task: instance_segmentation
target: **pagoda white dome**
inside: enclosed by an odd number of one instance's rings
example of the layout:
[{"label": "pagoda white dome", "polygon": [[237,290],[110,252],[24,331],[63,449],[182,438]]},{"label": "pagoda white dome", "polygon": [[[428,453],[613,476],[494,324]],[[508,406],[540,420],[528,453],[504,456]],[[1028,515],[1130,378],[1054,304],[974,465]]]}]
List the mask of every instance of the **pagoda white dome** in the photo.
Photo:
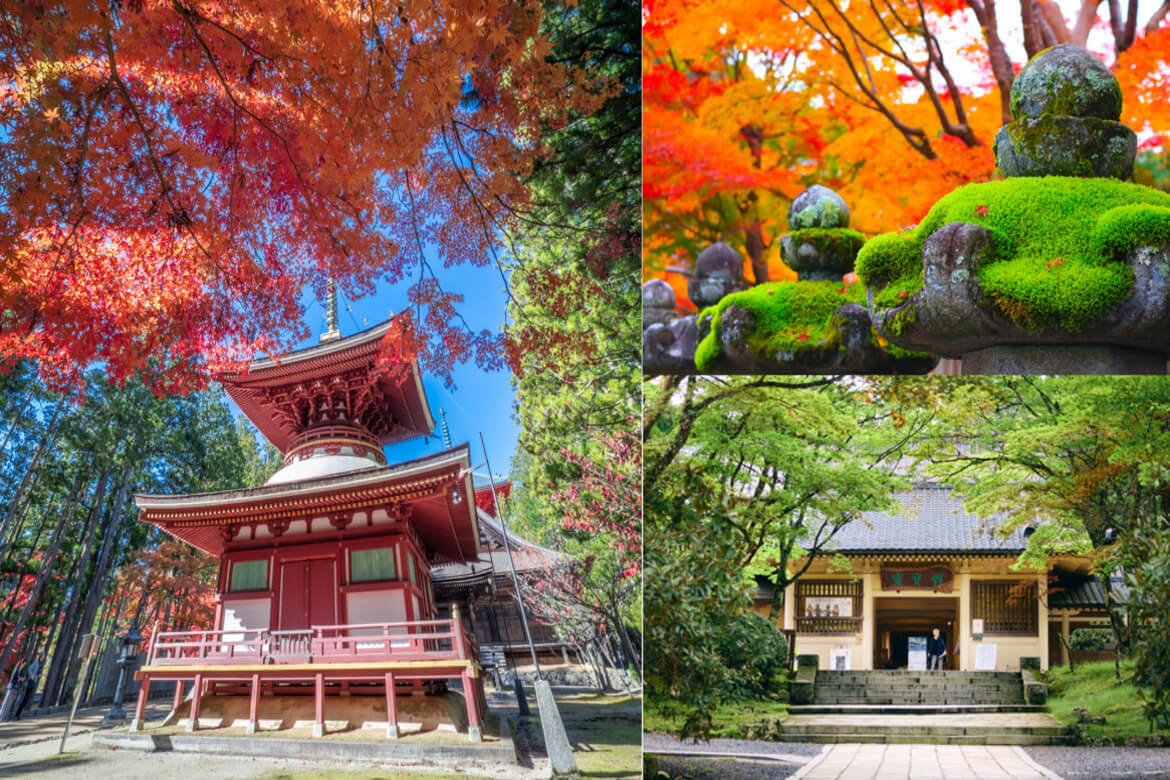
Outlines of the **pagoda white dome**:
[{"label": "pagoda white dome", "polygon": [[265,484],[272,485],[299,482],[337,475],[382,465],[373,457],[344,452],[339,454],[326,454],[318,450],[310,457],[303,459],[296,459],[276,472]]}]

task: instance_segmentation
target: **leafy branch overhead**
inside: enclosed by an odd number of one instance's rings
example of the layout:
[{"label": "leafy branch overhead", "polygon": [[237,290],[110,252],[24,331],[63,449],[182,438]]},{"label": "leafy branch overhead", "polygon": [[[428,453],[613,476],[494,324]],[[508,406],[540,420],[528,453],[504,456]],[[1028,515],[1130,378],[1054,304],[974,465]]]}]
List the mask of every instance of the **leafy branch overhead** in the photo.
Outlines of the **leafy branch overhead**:
[{"label": "leafy branch overhead", "polygon": [[524,181],[550,153],[543,136],[597,107],[611,88],[572,65],[554,61],[537,2],[430,3],[212,2],[169,0],[84,4],[61,1],[7,6],[0,13],[0,198],[0,361],[34,358],[57,385],[68,384],[84,367],[101,362],[115,381],[142,372],[160,392],[201,386],[216,367],[288,346],[304,337],[300,299],[307,286],[320,295],[330,273],[349,295],[370,294],[380,279],[410,285],[417,352],[427,369],[447,376],[455,362],[474,359],[495,368],[504,354],[502,334],[470,331],[457,312],[462,296],[441,287],[431,263],[503,265],[496,249],[536,208]]}]

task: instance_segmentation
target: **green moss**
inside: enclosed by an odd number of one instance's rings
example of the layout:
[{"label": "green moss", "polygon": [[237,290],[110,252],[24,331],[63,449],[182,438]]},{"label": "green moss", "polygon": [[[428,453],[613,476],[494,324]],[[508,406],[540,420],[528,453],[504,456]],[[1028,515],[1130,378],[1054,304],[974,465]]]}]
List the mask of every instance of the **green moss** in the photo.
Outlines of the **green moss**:
[{"label": "green moss", "polygon": [[1140,246],[1170,246],[1170,207],[1157,206],[1148,204],[1135,204],[1111,209],[1098,217],[1094,232],[1094,238],[1098,250],[1103,256],[1113,258],[1123,256]]},{"label": "green moss", "polygon": [[696,348],[695,361],[698,368],[702,369],[703,366],[712,364],[721,354],[721,345],[718,337],[721,321],[720,315],[721,309],[717,303],[715,306],[704,309],[697,317],[697,323],[702,323],[704,319],[709,317],[711,321],[709,335],[700,341]]},{"label": "green moss", "polygon": [[836,310],[846,303],[865,303],[865,291],[861,285],[836,282],[781,282],[757,286],[749,290],[729,295],[702,314],[712,316],[712,331],[698,344],[695,359],[699,371],[709,371],[721,353],[719,338],[722,312],[730,305],[738,306],[755,316],[755,330],[747,339],[748,350],[762,359],[775,359],[776,353],[817,351],[829,353],[837,349],[839,331]]},{"label": "green moss", "polygon": [[923,239],[919,238],[916,233],[889,233],[874,237],[862,247],[857,257],[855,269],[860,280],[868,287],[879,287],[904,277],[916,276],[921,277]]},{"label": "green moss", "polygon": [[[977,278],[992,302],[1014,321],[1028,328],[1059,326],[1076,333],[1131,293],[1133,276],[1128,266],[1115,262],[1119,253],[1143,244],[1164,245],[1167,227],[1163,211],[1170,208],[1170,194],[1115,179],[1086,179],[1071,177],[1027,177],[967,185],[940,199],[912,234],[888,234],[874,238],[863,247],[857,262],[857,274],[868,286],[895,285],[892,294],[921,287],[922,269],[921,248],[926,238],[946,224],[960,222],[984,226],[993,232],[993,248],[978,270]],[[875,304],[894,304],[889,295],[879,294]],[[1113,215],[1111,209],[1124,209]]]},{"label": "green moss", "polygon": [[890,283],[874,296],[874,307],[882,309],[895,308],[902,305],[912,296],[921,290],[923,286],[923,280],[921,275],[915,276],[904,276]]},{"label": "green moss", "polygon": [[839,253],[855,253],[865,244],[865,238],[861,233],[855,230],[846,228],[824,228],[814,227],[790,231],[787,235],[795,245],[805,242]]}]

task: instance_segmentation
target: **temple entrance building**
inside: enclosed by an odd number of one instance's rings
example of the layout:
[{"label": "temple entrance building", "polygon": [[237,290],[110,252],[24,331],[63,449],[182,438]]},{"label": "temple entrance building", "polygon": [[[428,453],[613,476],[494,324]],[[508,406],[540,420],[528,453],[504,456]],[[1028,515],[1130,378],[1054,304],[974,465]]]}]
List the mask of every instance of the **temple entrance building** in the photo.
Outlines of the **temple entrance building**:
[{"label": "temple entrance building", "polygon": [[141,519],[219,559],[215,624],[202,631],[158,632],[150,642],[133,728],[140,728],[151,681],[178,680],[174,711],[180,711],[183,682],[191,682],[188,730],[198,728],[201,704],[209,696],[247,697],[246,732],[252,733],[279,696],[313,696],[313,734],[323,736],[331,703],[351,709],[358,696],[368,705],[367,720],[385,723],[387,737],[399,736],[399,710],[428,696],[428,717],[480,740],[485,707],[479,648],[457,612],[440,617],[433,586],[433,567],[472,563],[479,559],[481,534],[474,497],[469,449],[465,444],[407,462],[386,464],[385,445],[431,433],[434,425],[416,364],[382,349],[388,322],[343,339],[334,330],[318,345],[252,364],[243,372],[220,378],[228,393],[264,436],[284,453],[284,466],[262,487],[193,495],[137,495]]},{"label": "temple entrance building", "polygon": [[[1022,658],[1039,658],[1042,669],[1067,661],[1066,647],[1071,629],[1107,621],[1104,587],[1091,571],[1089,558],[1070,555],[1050,558],[1046,569],[1013,568],[1028,539],[1023,529],[1005,538],[994,533],[995,523],[966,513],[947,487],[925,484],[898,497],[902,509],[893,513],[867,512],[838,531],[830,548],[821,552],[806,573],[783,593],[783,615],[777,624],[795,639],[795,654],[818,654],[820,669],[869,670],[922,668],[925,638],[937,627],[949,650],[943,668],[966,671],[1019,671]],[[772,594],[764,582],[756,594],[756,610],[768,615]],[[837,555],[848,561],[848,570],[842,570]]]}]

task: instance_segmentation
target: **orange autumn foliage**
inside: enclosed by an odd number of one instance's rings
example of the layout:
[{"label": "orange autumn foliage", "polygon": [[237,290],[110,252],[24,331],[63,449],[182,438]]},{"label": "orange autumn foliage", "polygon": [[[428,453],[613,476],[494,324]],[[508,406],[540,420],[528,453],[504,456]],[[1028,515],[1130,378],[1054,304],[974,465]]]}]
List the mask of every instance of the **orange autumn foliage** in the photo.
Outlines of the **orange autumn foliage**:
[{"label": "orange autumn foliage", "polygon": [[411,304],[419,309],[419,360],[448,377],[453,363],[475,358],[502,366],[501,335],[467,330],[455,308],[462,298],[440,288],[430,263],[494,263],[495,244],[530,201],[522,179],[546,153],[541,133],[563,126],[573,111],[587,111],[605,96],[580,72],[555,61],[540,30],[543,6],[535,0],[427,1],[219,0],[42,1],[7,5],[0,19],[0,199],[0,369],[31,358],[55,385],[68,385],[84,368],[99,362],[115,382],[139,372],[160,392],[198,387],[226,364],[288,347],[305,336],[301,298],[308,286],[320,297],[329,273],[350,297],[372,293],[377,280],[411,283]]},{"label": "orange autumn foliage", "polygon": [[[966,0],[902,1],[848,9],[830,0],[781,0],[779,5],[752,0],[654,0],[644,5],[643,41],[645,112],[645,201],[644,278],[666,278],[680,296],[680,309],[692,309],[685,297],[685,273],[699,251],[714,240],[725,240],[747,254],[746,234],[754,224],[762,228],[769,265],[779,264],[775,240],[787,229],[786,215],[792,196],[815,182],[835,189],[851,207],[853,227],[868,236],[916,225],[938,199],[961,185],[998,177],[991,144],[1003,120],[1002,94],[992,66],[989,38]],[[1125,95],[1125,121],[1144,134],[1170,133],[1165,97],[1170,23],[1138,38],[1114,66]],[[1072,28],[1079,6],[1061,9]],[[1008,62],[1009,75],[1024,63]]]}]

